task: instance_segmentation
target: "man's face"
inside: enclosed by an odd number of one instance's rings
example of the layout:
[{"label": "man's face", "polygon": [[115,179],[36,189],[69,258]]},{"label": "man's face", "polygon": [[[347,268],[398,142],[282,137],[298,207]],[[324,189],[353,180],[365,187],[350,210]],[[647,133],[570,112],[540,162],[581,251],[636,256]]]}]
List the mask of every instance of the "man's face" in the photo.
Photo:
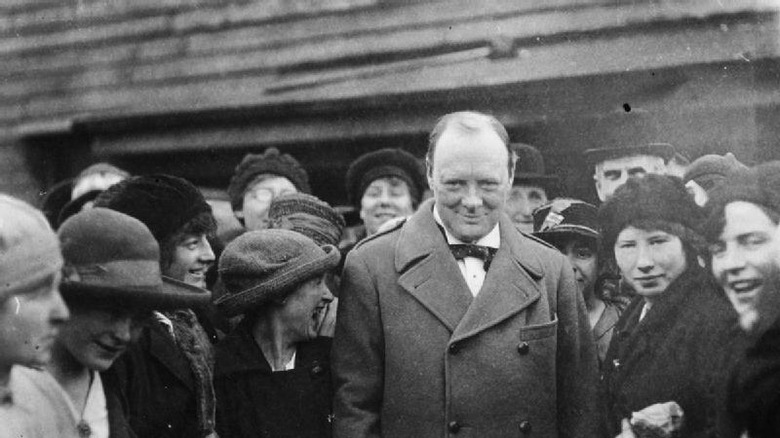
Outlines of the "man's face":
[{"label": "man's face", "polygon": [[496,133],[488,129],[468,133],[452,128],[444,131],[436,144],[432,165],[428,170],[428,182],[434,194],[435,205],[444,225],[453,236],[464,242],[473,242],[488,234],[496,225],[503,210],[512,183],[512,179],[508,169],[508,152],[504,143]]},{"label": "man's face", "polygon": [[274,175],[263,175],[258,181],[248,187],[244,195],[242,209],[236,212],[236,217],[243,218],[245,227],[249,230],[258,230],[268,228],[268,215],[271,203],[275,197],[298,192],[295,186],[288,178]]},{"label": "man's face", "polygon": [[52,347],[63,323],[69,318],[69,311],[59,293],[60,273],[45,279],[38,284],[30,286],[27,290],[14,293],[0,304],[0,353],[0,366],[19,364],[27,366],[42,366],[50,360]]},{"label": "man's face", "polygon": [[594,177],[596,189],[600,200],[603,202],[610,198],[616,189],[627,181],[629,177],[634,176],[641,177],[648,173],[665,174],[665,167],[664,160],[660,157],[648,155],[638,155],[606,160],[596,165]]},{"label": "man's face", "polygon": [[174,279],[179,280],[191,285],[203,288],[206,288],[206,273],[209,268],[215,261],[215,256],[211,247],[205,235],[186,234],[179,241],[174,250],[171,262],[168,266],[163,269],[163,274]]},{"label": "man's face", "polygon": [[724,210],[725,225],[718,239],[710,247],[713,274],[724,290],[739,315],[741,327],[747,331],[751,331],[760,318],[760,302],[771,298],[762,296],[778,293],[775,286],[778,274],[778,269],[775,263],[777,251],[775,239],[776,223],[757,205],[742,201],[728,203]]},{"label": "man's face", "polygon": [[533,233],[533,217],[532,212],[537,208],[547,203],[548,199],[545,189],[539,186],[516,184],[511,188],[509,197],[506,204],[506,210],[508,215],[521,231],[529,233]]}]

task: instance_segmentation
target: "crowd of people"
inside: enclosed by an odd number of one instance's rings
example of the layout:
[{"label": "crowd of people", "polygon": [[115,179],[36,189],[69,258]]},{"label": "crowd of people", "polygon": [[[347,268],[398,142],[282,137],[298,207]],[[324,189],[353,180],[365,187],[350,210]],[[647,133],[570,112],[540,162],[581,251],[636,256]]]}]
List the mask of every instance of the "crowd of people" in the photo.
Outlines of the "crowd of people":
[{"label": "crowd of people", "polygon": [[600,206],[569,197],[556,176],[546,173],[541,151],[530,145],[511,142],[502,123],[487,114],[467,111],[446,114],[433,126],[425,158],[400,149],[380,149],[359,157],[346,172],[346,192],[362,223],[350,229],[338,209],[312,195],[307,172],[296,159],[273,148],[243,157],[226,188],[239,232],[224,232],[208,201],[193,183],[170,174],[133,175],[105,163],[95,164],[54,190],[40,210],[12,196],[0,195],[0,438],[12,438],[419,437],[463,436],[474,437],[608,438],[681,437],[772,438],[780,434],[780,161],[748,167],[731,155],[704,155],[691,162],[665,142],[586,150],[584,159],[592,171]]}]

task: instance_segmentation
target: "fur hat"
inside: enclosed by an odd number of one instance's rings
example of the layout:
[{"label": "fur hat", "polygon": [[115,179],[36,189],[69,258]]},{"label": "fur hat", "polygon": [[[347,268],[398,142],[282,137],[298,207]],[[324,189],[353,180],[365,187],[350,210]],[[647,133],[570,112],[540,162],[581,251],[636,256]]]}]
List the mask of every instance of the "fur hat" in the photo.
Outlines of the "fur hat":
[{"label": "fur hat", "polygon": [[594,206],[581,200],[566,198],[558,198],[538,208],[533,212],[534,226],[534,235],[550,243],[563,238],[574,235],[595,239],[600,238],[598,222],[598,209]]},{"label": "fur hat", "polygon": [[269,228],[286,229],[298,232],[312,239],[320,246],[327,244],[337,246],[340,242],[343,231],[346,225],[343,217],[327,203],[312,195],[301,193],[294,193],[277,197],[272,202],[269,209],[269,218],[270,224]]},{"label": "fur hat", "polygon": [[156,174],[132,177],[122,181],[108,188],[95,199],[94,206],[107,208],[127,214],[143,222],[150,230],[158,242],[164,242],[175,233],[184,225],[201,213],[211,213],[211,208],[197,188],[187,180],[169,175]]},{"label": "fur hat", "polygon": [[662,222],[682,225],[685,230],[685,236],[680,236],[683,240],[690,241],[698,236],[695,231],[703,218],[703,212],[694,202],[679,178],[664,175],[648,174],[641,178],[632,177],[615,191],[614,195],[603,204],[599,210],[599,221],[604,244],[604,248],[612,248],[619,233],[630,225],[643,222]]},{"label": "fur hat", "polygon": [[683,181],[686,182],[693,180],[706,190],[711,190],[716,184],[732,175],[733,173],[748,170],[747,166],[737,160],[735,156],[729,152],[722,156],[713,154],[704,155],[695,160],[687,169],[684,176]]},{"label": "fur hat", "polygon": [[421,202],[423,193],[428,186],[423,163],[411,154],[401,149],[386,148],[362,155],[350,164],[346,176],[346,187],[349,200],[353,205],[359,207],[363,195],[366,189],[374,180],[387,177],[396,177],[406,182],[415,207]]},{"label": "fur hat", "polygon": [[162,276],[159,263],[159,245],[147,227],[140,221],[125,214],[105,208],[92,208],[76,214],[65,221],[59,229],[59,233],[65,265],[63,279],[60,288],[66,301],[102,302],[116,305],[156,309],[167,309],[202,305],[210,302],[210,293],[205,290]]},{"label": "fur hat", "polygon": [[63,263],[58,238],[41,212],[23,201],[4,194],[0,194],[0,304],[13,292],[35,283],[59,271]]},{"label": "fur hat", "polygon": [[318,246],[314,241],[303,235],[294,231],[279,229],[265,229],[245,233],[229,243],[219,259],[219,272],[226,292],[215,301],[217,308],[226,316],[233,316],[250,311],[272,300],[282,298],[293,291],[294,287],[337,266],[341,257],[338,249],[332,245]]},{"label": "fur hat", "polygon": [[644,145],[636,146],[596,148],[585,150],[584,155],[588,164],[592,166],[608,160],[640,155],[647,155],[661,157],[666,163],[673,157],[676,152],[672,145],[665,143],[652,143]]},{"label": "fur hat", "polygon": [[243,197],[249,186],[258,176],[265,174],[277,175],[289,179],[300,192],[311,193],[307,173],[298,161],[289,154],[281,154],[277,148],[270,147],[262,154],[246,154],[240,164],[236,167],[227,190],[233,210],[237,211],[243,209]]},{"label": "fur hat", "polygon": [[[517,157],[515,168],[514,181],[514,185],[532,185],[541,187],[550,192],[557,188],[559,180],[557,176],[546,174],[543,157],[540,151],[533,146],[520,143],[514,143],[509,145],[514,151]],[[548,192],[548,197],[552,194]]]},{"label": "fur hat", "polygon": [[724,183],[717,186],[710,192],[710,199],[706,206],[707,218],[703,223],[701,227],[702,234],[709,240],[715,240],[722,230],[722,225],[723,212],[727,204],[737,201],[743,201],[755,204],[780,214],[780,161],[771,161],[740,172],[733,173]]}]

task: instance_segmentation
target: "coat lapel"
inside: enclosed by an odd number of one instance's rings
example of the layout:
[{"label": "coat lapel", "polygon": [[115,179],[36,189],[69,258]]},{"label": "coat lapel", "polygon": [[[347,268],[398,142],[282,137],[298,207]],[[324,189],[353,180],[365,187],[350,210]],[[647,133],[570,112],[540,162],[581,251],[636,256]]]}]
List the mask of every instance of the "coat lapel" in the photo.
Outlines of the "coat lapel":
[{"label": "coat lapel", "polygon": [[413,296],[452,332],[461,320],[472,301],[472,296],[455,260],[451,253],[444,237],[434,220],[432,212],[433,204],[432,200],[421,205],[418,211],[403,227],[396,247],[395,260],[396,270],[401,273],[398,281],[399,285]]},{"label": "coat lapel", "polygon": [[152,323],[149,330],[150,336],[150,353],[166,368],[189,389],[194,391],[194,382],[192,372],[186,357],[180,352],[173,339],[160,324]]},{"label": "coat lapel", "polygon": [[453,341],[472,336],[491,327],[517,314],[539,299],[541,294],[539,282],[543,275],[540,261],[524,242],[524,238],[515,228],[509,219],[502,215],[500,222],[501,242],[479,293],[464,315],[453,334]]}]

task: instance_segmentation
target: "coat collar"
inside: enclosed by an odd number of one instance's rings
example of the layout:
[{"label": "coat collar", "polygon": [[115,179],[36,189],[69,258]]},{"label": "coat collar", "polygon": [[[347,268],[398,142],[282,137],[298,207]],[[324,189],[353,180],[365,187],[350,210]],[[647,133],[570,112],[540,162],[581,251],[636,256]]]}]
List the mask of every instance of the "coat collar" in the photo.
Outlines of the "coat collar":
[{"label": "coat collar", "polygon": [[195,391],[195,383],[193,374],[187,358],[180,350],[175,341],[168,332],[164,326],[154,321],[150,326],[149,331],[149,350],[151,355],[161,364],[166,368],[191,391]]},{"label": "coat collar", "polygon": [[436,224],[432,214],[433,200],[426,201],[401,229],[395,252],[395,266],[400,275],[398,284],[411,294],[453,333],[453,341],[474,335],[497,324],[523,310],[540,297],[539,282],[543,275],[542,265],[528,238],[523,236],[505,214],[500,219],[501,244],[493,260],[480,293],[473,298],[451,253],[443,235]]},{"label": "coat collar", "polygon": [[[215,366],[215,378],[242,372],[257,372],[265,374],[272,374],[271,367],[251,334],[251,325],[246,321],[242,321],[233,332],[224,338],[217,346],[217,354]],[[297,347],[295,369],[320,366],[323,364],[316,358],[327,357],[331,342],[329,338],[319,337],[312,341],[299,343]]]}]

